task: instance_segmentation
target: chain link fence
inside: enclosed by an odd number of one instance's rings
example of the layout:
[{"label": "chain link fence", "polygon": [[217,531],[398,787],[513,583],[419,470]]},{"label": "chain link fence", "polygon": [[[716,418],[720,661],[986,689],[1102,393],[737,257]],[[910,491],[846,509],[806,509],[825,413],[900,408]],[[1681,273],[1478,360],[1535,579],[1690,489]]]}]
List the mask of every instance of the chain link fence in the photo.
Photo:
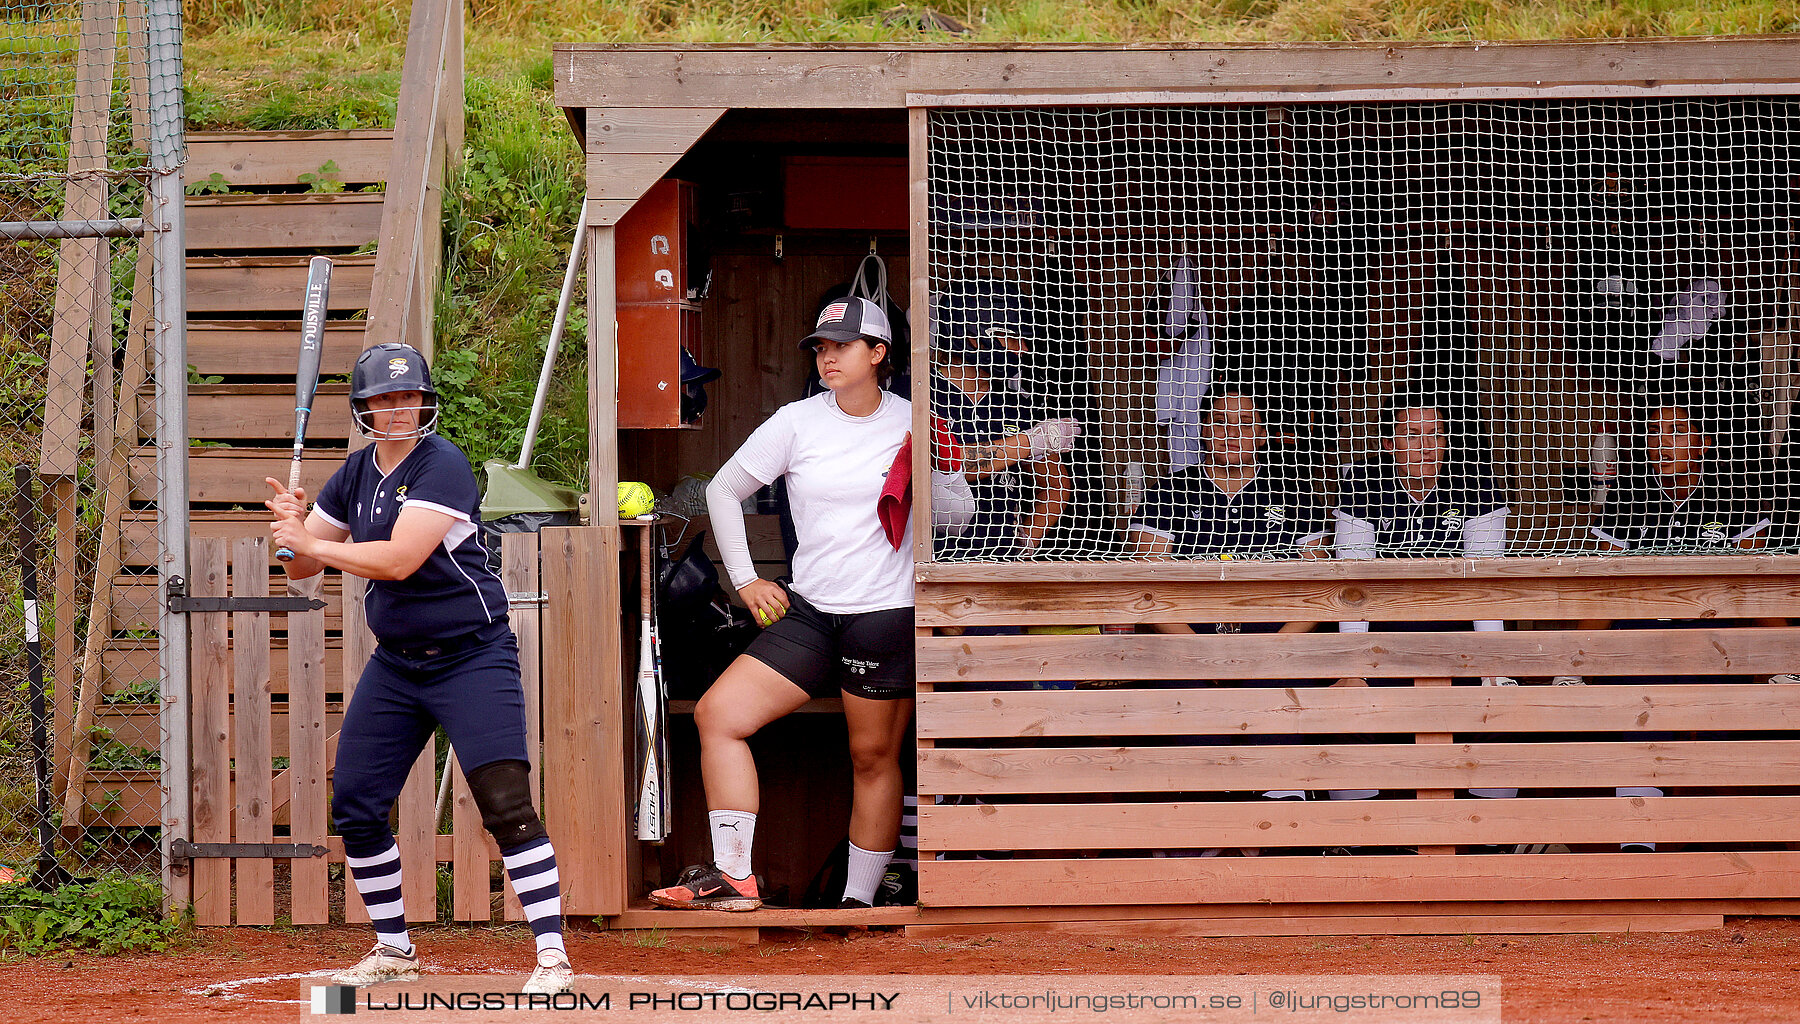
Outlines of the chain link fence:
[{"label": "chain link fence", "polygon": [[177,368],[169,396],[159,391],[158,361],[180,356],[180,25],[177,0],[0,0],[0,386],[0,533],[12,556],[0,561],[0,678],[0,876],[49,880],[119,871],[157,874],[165,820],[162,697],[167,668],[159,585],[168,525],[185,529],[185,504],[170,525],[158,513],[159,468],[187,451],[180,421],[185,382]]}]

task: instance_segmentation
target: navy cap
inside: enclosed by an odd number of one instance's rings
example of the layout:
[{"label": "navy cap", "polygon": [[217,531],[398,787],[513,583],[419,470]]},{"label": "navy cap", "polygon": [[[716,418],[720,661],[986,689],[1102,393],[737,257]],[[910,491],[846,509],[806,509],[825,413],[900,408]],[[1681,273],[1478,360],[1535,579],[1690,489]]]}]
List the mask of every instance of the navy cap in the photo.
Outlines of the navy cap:
[{"label": "navy cap", "polygon": [[864,338],[892,346],[893,338],[891,326],[885,311],[877,304],[865,298],[849,297],[828,303],[819,313],[814,331],[801,341],[799,347],[812,349],[814,341],[821,339],[842,342],[849,342]]},{"label": "navy cap", "polygon": [[682,386],[706,384],[718,379],[723,373],[718,369],[699,365],[687,348],[683,346],[680,351],[680,377]]},{"label": "navy cap", "polygon": [[[976,280],[959,285],[954,290],[938,293],[933,299],[933,343],[939,350],[957,353],[972,351],[971,338],[989,339],[1002,336],[1031,340],[1036,335],[1030,325],[1027,300],[1016,288],[1006,283],[989,280]],[[984,347],[984,342],[973,347]]]}]

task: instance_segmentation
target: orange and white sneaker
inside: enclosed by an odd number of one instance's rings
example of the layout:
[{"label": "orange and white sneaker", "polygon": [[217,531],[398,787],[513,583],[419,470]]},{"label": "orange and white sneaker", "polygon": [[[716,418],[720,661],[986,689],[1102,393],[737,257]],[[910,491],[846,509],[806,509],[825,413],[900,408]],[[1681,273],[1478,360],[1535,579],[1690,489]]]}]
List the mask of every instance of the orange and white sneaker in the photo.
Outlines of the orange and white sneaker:
[{"label": "orange and white sneaker", "polygon": [[710,863],[686,867],[673,886],[652,891],[649,896],[652,902],[665,907],[681,909],[736,911],[754,911],[762,905],[754,875],[744,879],[734,879]]}]

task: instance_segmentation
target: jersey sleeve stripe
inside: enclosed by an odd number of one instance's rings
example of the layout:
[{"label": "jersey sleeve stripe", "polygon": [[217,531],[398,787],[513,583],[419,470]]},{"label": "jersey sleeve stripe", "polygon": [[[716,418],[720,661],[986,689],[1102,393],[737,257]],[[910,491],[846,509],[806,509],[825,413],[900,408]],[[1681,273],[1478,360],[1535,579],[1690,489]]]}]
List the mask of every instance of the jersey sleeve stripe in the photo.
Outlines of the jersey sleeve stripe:
[{"label": "jersey sleeve stripe", "polygon": [[402,507],[415,507],[441,513],[465,522],[472,522],[470,515],[466,512],[458,509],[433,502],[409,498],[402,501]]},{"label": "jersey sleeve stripe", "polygon": [[349,524],[326,512],[322,508],[315,504],[313,511],[316,514],[324,521],[334,527],[341,530],[350,530]]}]

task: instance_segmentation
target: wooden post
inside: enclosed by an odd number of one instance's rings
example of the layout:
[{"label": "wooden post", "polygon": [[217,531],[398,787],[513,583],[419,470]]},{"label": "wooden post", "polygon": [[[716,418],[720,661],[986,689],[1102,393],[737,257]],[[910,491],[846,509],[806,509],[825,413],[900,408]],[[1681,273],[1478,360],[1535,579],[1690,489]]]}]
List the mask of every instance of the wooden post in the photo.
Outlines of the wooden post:
[{"label": "wooden post", "polygon": [[[200,842],[229,842],[231,833],[229,714],[231,664],[229,659],[228,612],[209,612],[192,614],[192,711],[191,796],[193,841]],[[231,924],[231,860],[204,858],[191,861],[195,923],[203,926]],[[197,537],[193,538],[190,592],[195,597],[226,597],[227,546],[222,539]]]},{"label": "wooden post", "polygon": [[[104,249],[101,239],[70,239],[62,241],[46,382],[40,473],[46,477],[75,476],[77,471],[83,404],[81,394],[96,290]],[[76,92],[72,114],[68,170],[63,217],[80,221],[105,216],[107,180],[90,172],[105,170],[119,0],[82,0],[81,44],[77,55]]]},{"label": "wooden post", "polygon": [[627,810],[627,710],[619,603],[620,531],[616,525],[579,528],[550,528],[543,531],[542,578],[546,600],[543,629],[545,641],[543,689],[545,816],[551,834],[568,852],[559,858],[566,915],[613,915],[624,911],[627,901],[625,844],[630,841]]},{"label": "wooden post", "polygon": [[[1453,734],[1447,732],[1415,733],[1415,742],[1422,744],[1447,744],[1453,741]],[[1447,800],[1454,798],[1454,789],[1427,789],[1416,791],[1416,798],[1422,800]],[[1453,685],[1453,679],[1445,677],[1417,678],[1414,684],[1419,687],[1449,687]],[[1418,847],[1418,853],[1422,855],[1453,855],[1456,851],[1454,846],[1431,845]]]},{"label": "wooden post", "polygon": [[[287,614],[289,738],[290,753],[288,818],[292,843],[325,844],[328,810],[327,774],[330,766],[326,749],[325,720],[325,636],[323,609]],[[293,924],[324,924],[329,922],[329,867],[323,858],[294,859],[291,874],[292,903],[291,918]]]},{"label": "wooden post", "polygon": [[923,108],[909,109],[909,211],[911,223],[909,233],[910,307],[913,429],[913,555],[915,563],[932,561],[932,540],[930,378],[931,319],[929,297],[930,272],[928,203],[929,143],[929,111]]},{"label": "wooden post", "polygon": [[66,739],[67,761],[59,765],[64,787],[63,835],[72,841],[79,836],[86,813],[84,787],[72,781],[73,765],[79,763],[84,776],[90,751],[93,708],[91,701],[84,722],[75,698],[77,687],[76,647],[78,527],[77,522],[78,485],[75,476],[50,477],[45,491],[55,517],[56,535],[53,550],[54,577],[53,586],[55,616],[52,636],[53,674],[59,717],[66,715],[71,724]]},{"label": "wooden post", "polygon": [[[232,733],[234,737],[236,823],[234,842],[265,843],[274,841],[271,811],[272,743],[272,714],[270,686],[269,614],[265,612],[236,612],[232,619],[232,646],[234,661]],[[275,920],[273,861],[259,857],[236,860],[237,923],[247,925],[273,925]],[[236,596],[256,598],[269,595],[269,557],[267,537],[241,537],[233,543],[232,569],[233,591]]]}]

